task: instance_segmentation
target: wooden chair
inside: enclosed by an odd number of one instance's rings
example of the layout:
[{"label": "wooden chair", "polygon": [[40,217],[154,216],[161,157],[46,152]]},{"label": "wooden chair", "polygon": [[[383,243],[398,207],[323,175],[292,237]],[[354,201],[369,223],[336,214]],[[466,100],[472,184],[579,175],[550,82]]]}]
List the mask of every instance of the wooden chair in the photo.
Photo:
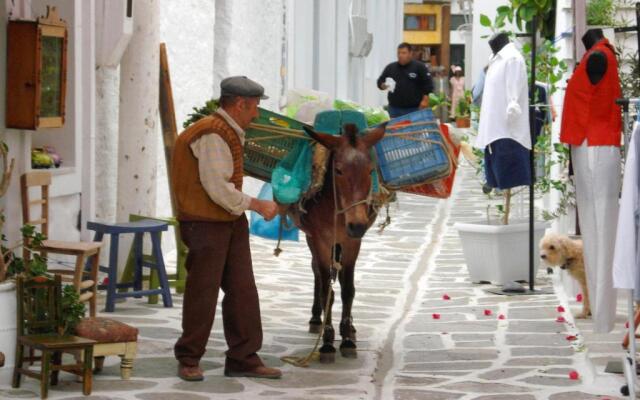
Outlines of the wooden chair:
[{"label": "wooden chair", "polygon": [[[99,266],[99,256],[102,243],[94,242],[72,242],[49,240],[45,240],[40,248],[34,250],[38,251],[45,257],[50,253],[74,256],[76,260],[74,269],[48,269],[48,272],[62,275],[65,282],[71,282],[79,293],[81,302],[89,302],[89,312],[91,317],[96,316],[97,280],[97,273]],[[40,232],[48,238],[49,228],[49,187],[51,183],[51,173],[47,171],[33,171],[21,175],[21,183],[23,223],[37,227],[40,226]],[[31,200],[29,188],[40,187],[41,195],[39,199]],[[31,210],[32,206],[40,206],[40,216],[37,220],[32,218]],[[29,250],[25,249],[23,255],[27,266],[31,256]],[[89,259],[89,267],[85,272],[85,263]]]},{"label": "wooden chair", "polygon": [[[59,334],[64,330],[61,303],[61,279],[59,274],[51,278],[41,276],[28,279],[18,276],[17,281],[17,339],[16,358],[12,385],[15,389],[20,387],[21,376],[25,375],[40,380],[41,395],[43,399],[47,397],[50,378],[51,385],[57,385],[59,371],[65,371],[81,376],[83,380],[83,391],[84,395],[90,395],[92,387],[92,354],[95,341],[75,336]],[[77,354],[78,351],[82,352],[84,361],[73,364],[62,365],[62,353]],[[24,361],[40,361],[40,371],[35,371],[27,367],[23,367]],[[26,347],[40,351],[41,355],[37,357],[31,356],[24,357]]]}]

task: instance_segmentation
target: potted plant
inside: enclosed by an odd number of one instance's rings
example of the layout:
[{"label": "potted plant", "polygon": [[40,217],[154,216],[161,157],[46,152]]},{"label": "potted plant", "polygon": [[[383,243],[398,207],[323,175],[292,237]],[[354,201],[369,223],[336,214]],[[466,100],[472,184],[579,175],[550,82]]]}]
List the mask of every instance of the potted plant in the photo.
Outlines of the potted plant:
[{"label": "potted plant", "polygon": [[[30,276],[39,276],[47,274],[47,260],[37,253],[33,254],[27,269],[23,259],[15,254],[25,248],[25,243],[34,248],[39,247],[45,238],[41,233],[35,231],[35,226],[25,225],[21,228],[22,240],[11,246],[5,246],[6,239],[3,234],[0,249],[0,360],[4,361],[0,369],[0,385],[8,385],[11,381],[15,359],[16,333],[16,288],[13,277],[18,274],[22,274]],[[65,333],[71,333],[76,324],[85,313],[85,305],[79,301],[79,296],[73,286],[69,285],[64,288],[62,296],[62,311],[65,323]],[[0,158],[2,158],[3,171],[0,175],[0,199],[6,194],[14,167],[14,159],[8,160],[8,149],[5,143],[0,143]],[[5,219],[3,210],[0,210],[0,233],[2,230]]]},{"label": "potted plant", "polygon": [[[494,190],[485,185],[482,190],[487,196],[487,216],[486,220],[469,223],[457,223],[455,226],[459,233],[467,266],[472,282],[487,281],[499,284],[504,284],[511,281],[522,281],[529,280],[529,222],[527,218],[521,219],[512,217],[513,212],[512,199],[521,193],[528,193],[528,187],[504,191]],[[536,143],[536,158],[544,160],[543,174],[536,182],[535,189],[539,196],[553,190],[559,190],[564,198],[570,195],[566,181],[552,179],[550,173],[553,166],[566,163],[564,147],[553,145],[550,139],[550,130],[548,126],[543,138]],[[550,12],[552,2],[547,0],[512,0],[509,6],[500,6],[493,26],[487,16],[481,16],[482,25],[490,27],[494,30],[503,29],[507,21],[515,23],[520,29],[536,16],[543,19],[546,14]],[[537,56],[538,79],[549,83],[549,97],[555,89],[555,83],[559,81],[566,66],[555,57],[551,41],[543,44],[548,51]],[[564,211],[559,209],[540,214],[540,220],[534,223],[535,261],[539,259],[537,244],[544,234],[549,224],[544,218],[552,218]],[[475,164],[479,174],[483,173],[483,163],[480,161]],[[476,159],[483,160],[483,151],[476,148]],[[548,153],[549,157],[540,157]],[[535,266],[537,272],[538,262]]]},{"label": "potted plant", "polygon": [[[16,339],[16,302],[15,283],[8,279],[13,273],[4,257],[0,256],[0,328],[0,352],[2,355],[4,368],[0,368],[0,384],[8,384],[10,381],[14,359],[14,355]],[[14,166],[14,160],[8,161],[8,149],[5,143],[0,143],[0,155],[4,167],[0,182],[0,198],[6,194],[11,178]],[[4,215],[3,210],[0,210],[0,233],[4,222]],[[0,252],[4,255],[4,248]]]},{"label": "potted plant", "polygon": [[438,94],[432,93],[429,94],[429,104],[435,116],[443,123],[446,121],[447,111],[447,107],[451,106],[446,95],[444,92],[439,92]]},{"label": "potted plant", "polygon": [[466,90],[463,97],[459,99],[456,108],[455,113],[456,121],[456,127],[461,128],[469,128],[471,125],[471,110],[472,96],[470,91]]}]

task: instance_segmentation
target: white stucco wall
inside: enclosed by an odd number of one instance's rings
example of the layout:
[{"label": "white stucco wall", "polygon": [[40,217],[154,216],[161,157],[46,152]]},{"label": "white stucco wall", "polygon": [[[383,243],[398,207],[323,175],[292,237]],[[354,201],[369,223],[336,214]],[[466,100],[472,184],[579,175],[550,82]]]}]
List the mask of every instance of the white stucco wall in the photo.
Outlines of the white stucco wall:
[{"label": "white stucco wall", "polygon": [[[194,106],[200,106],[213,96],[215,2],[208,0],[186,0],[182,1],[160,0],[160,41],[166,43],[175,113],[178,132],[182,131],[182,124]],[[164,150],[158,150],[157,155],[157,184],[156,215],[164,218],[172,215],[167,171]],[[163,236],[163,250],[169,252],[175,248],[173,232]],[[158,124],[157,139],[157,149],[164,149],[161,128]]]},{"label": "white stucco wall", "polygon": [[216,48],[214,94],[218,97],[220,80],[224,77],[216,71],[231,75],[245,75],[265,86],[265,92],[270,98],[260,104],[267,109],[278,110],[281,87],[281,79],[283,27],[283,0],[274,0],[266,2],[258,2],[251,0],[218,0],[215,8],[222,7],[223,13],[216,18],[216,32],[215,44]]}]

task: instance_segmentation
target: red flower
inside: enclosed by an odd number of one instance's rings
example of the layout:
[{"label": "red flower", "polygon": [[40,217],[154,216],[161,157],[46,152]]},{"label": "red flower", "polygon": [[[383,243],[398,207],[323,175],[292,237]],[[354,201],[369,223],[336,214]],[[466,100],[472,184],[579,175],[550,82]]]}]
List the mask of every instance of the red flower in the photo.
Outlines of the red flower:
[{"label": "red flower", "polygon": [[506,318],[505,315],[501,314],[498,316],[499,321],[500,320],[504,320]]},{"label": "red flower", "polygon": [[486,316],[490,316],[492,315],[492,311],[489,309],[485,309],[484,311],[484,315]]},{"label": "red flower", "polygon": [[576,297],[576,301],[578,302],[582,302],[583,300],[583,296],[582,294],[578,294]]},{"label": "red flower", "polygon": [[436,313],[433,313],[432,316],[432,318],[437,320],[440,319],[440,314]]},{"label": "red flower", "polygon": [[579,378],[579,374],[578,372],[574,370],[569,373],[569,378],[572,380],[578,380]]},{"label": "red flower", "polygon": [[566,322],[565,318],[561,316],[559,316],[558,318],[557,316],[556,322],[561,323],[562,323]]},{"label": "red flower", "polygon": [[570,336],[566,336],[566,340],[570,341],[574,341],[577,340],[577,337],[573,335],[568,335]]},{"label": "red flower", "polygon": [[560,305],[560,306],[557,307],[557,312],[560,313],[564,313],[565,311],[564,307]]},{"label": "red flower", "polygon": [[448,294],[444,294],[442,298],[444,300],[450,300],[451,298]]}]

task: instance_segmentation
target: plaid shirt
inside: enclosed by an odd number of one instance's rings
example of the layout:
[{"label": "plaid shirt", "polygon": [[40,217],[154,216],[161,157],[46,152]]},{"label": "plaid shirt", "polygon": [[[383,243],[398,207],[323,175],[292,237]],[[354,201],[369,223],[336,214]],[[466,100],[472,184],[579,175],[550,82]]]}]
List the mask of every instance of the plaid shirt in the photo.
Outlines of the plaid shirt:
[{"label": "plaid shirt", "polygon": [[[190,147],[194,155],[198,160],[200,181],[211,200],[222,207],[233,215],[240,215],[249,208],[251,197],[236,189],[234,185],[230,180],[233,173],[233,159],[229,146],[218,134],[207,134],[192,143]],[[245,141],[245,131],[220,107],[216,112],[228,123],[237,134],[243,146]]]}]

